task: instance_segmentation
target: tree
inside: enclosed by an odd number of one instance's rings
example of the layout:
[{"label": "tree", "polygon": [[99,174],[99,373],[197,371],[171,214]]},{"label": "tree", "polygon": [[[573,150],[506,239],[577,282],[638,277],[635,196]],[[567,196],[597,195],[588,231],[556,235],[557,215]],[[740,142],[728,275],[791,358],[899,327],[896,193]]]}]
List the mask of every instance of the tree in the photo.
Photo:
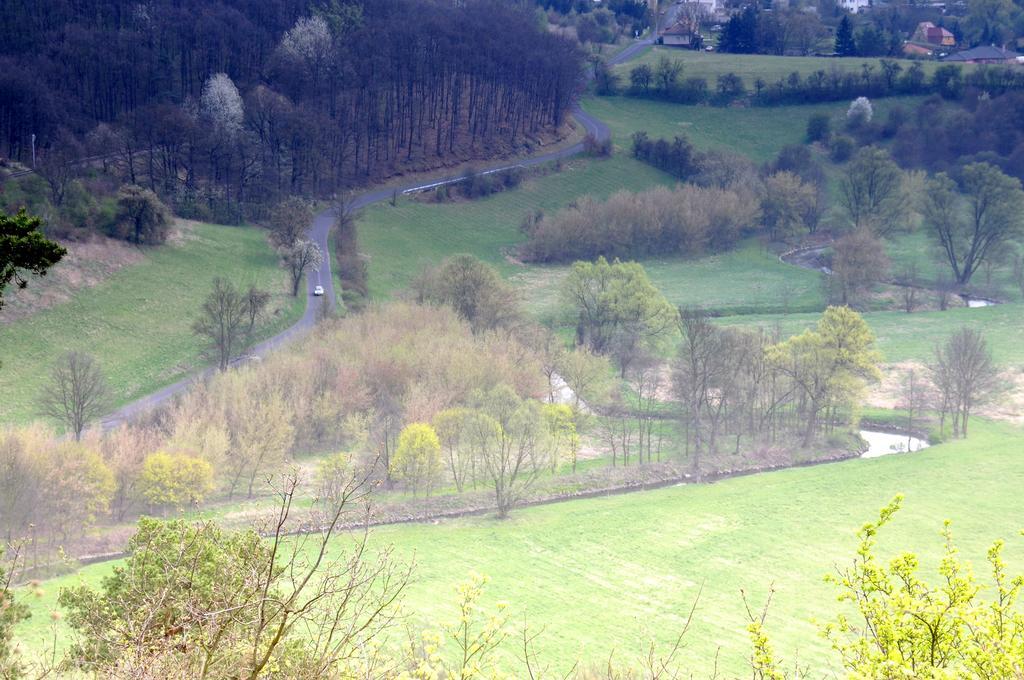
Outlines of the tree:
[{"label": "tree", "polygon": [[990,397],[997,384],[998,373],[983,335],[973,328],[963,327],[951,335],[945,344],[936,346],[929,368],[931,379],[941,397],[940,410],[943,420],[947,414],[952,415],[953,437],[967,437],[969,418],[975,406]]},{"label": "tree", "polygon": [[764,223],[771,240],[783,239],[799,235],[802,230],[806,228],[805,218],[815,205],[816,199],[816,192],[814,187],[802,181],[798,175],[787,171],[779,171],[765,178],[761,204]]},{"label": "tree", "polygon": [[302,237],[309,229],[314,217],[314,211],[309,202],[299,197],[293,196],[280,201],[271,209],[268,219],[271,240],[277,248],[286,248],[291,246]]},{"label": "tree", "polygon": [[77,173],[77,167],[84,154],[83,148],[76,138],[69,133],[63,131],[51,146],[40,154],[37,170],[46,182],[50,189],[50,198],[53,205],[58,208],[63,205],[68,190],[74,181]]},{"label": "tree", "polygon": [[310,80],[313,91],[318,92],[322,78],[329,65],[334,49],[334,42],[327,21],[318,15],[311,17],[300,17],[294,26],[285,33],[281,41],[280,52],[285,58],[302,66]]},{"label": "tree", "polygon": [[545,464],[540,455],[546,430],[541,405],[535,401],[521,399],[508,385],[499,385],[488,391],[475,394],[471,401],[480,414],[470,425],[469,436],[494,491],[499,518],[505,518],[536,479]]},{"label": "tree", "polygon": [[339,277],[343,287],[343,294],[349,294],[345,302],[352,304],[352,297],[365,298],[368,294],[368,276],[367,263],[359,249],[357,221],[359,215],[350,200],[341,200],[336,207],[335,238],[335,251]]},{"label": "tree", "polygon": [[117,197],[117,232],[122,236],[137,244],[161,244],[166,240],[170,227],[172,218],[170,212],[154,192],[136,185],[124,185],[119,189]]},{"label": "tree", "polygon": [[248,333],[252,333],[256,325],[263,317],[272,295],[268,292],[251,284],[246,294],[248,322]]},{"label": "tree", "polygon": [[882,280],[888,272],[889,262],[882,242],[867,228],[859,228],[845,235],[834,243],[831,265],[832,278],[839,287],[839,302],[844,305],[854,302],[874,284]]},{"label": "tree", "polygon": [[823,144],[828,144],[831,134],[831,119],[829,115],[824,113],[819,113],[811,116],[807,122],[806,140],[810,143],[819,142]]},{"label": "tree", "polygon": [[954,182],[942,172],[928,182],[924,207],[925,220],[933,236],[938,242],[957,284],[961,286],[967,285],[978,268],[1002,248],[1019,240],[1024,230],[1024,192],[1019,181],[1002,173],[999,169],[989,163],[971,163],[963,169],[963,188],[966,205],[966,217]]},{"label": "tree", "polygon": [[572,393],[572,407],[577,414],[587,409],[586,402],[592,402],[596,405],[604,402],[611,390],[612,374],[612,365],[606,357],[596,354],[586,347],[577,347],[572,351],[561,354],[558,358],[555,369]]},{"label": "tree", "polygon": [[904,311],[909,314],[913,312],[918,305],[918,273],[916,264],[912,264],[904,268],[900,276],[901,294]]},{"label": "tree", "polygon": [[852,22],[848,14],[844,14],[836,30],[835,47],[835,51],[838,56],[857,56],[857,47],[855,42]]},{"label": "tree", "polygon": [[619,84],[619,78],[615,71],[609,66],[605,60],[599,58],[595,60],[593,65],[594,69],[595,87],[596,93],[600,96],[612,96],[617,93]]},{"label": "tree", "polygon": [[[365,481],[353,485],[341,505],[322,514],[320,531],[287,538],[297,481],[290,477],[278,493],[278,511],[265,539],[254,530],[228,531],[211,522],[141,520],[127,547],[127,556],[98,587],[79,585],[61,590],[59,602],[75,635],[68,659],[73,667],[105,677],[130,669],[138,677],[231,677],[255,680],[282,669],[301,677],[336,677],[354,667],[375,669],[379,643],[396,618],[396,603],[409,579],[409,570],[395,563],[388,550],[367,552],[367,534],[357,535],[340,550],[332,540],[347,507],[364,493]],[[367,670],[376,678],[387,674],[381,670]]]},{"label": "tree", "polygon": [[85,427],[93,420],[101,416],[109,404],[109,391],[100,367],[92,356],[81,352],[74,351],[65,354],[58,360],[51,372],[50,379],[45,385],[40,397],[39,406],[41,414],[61,423],[74,435],[76,441],[80,440]]},{"label": "tree", "polygon": [[295,441],[295,428],[282,397],[277,391],[266,394],[241,396],[229,415],[231,438],[231,444],[228,450],[227,468],[229,497],[233,497],[238,485],[244,481],[247,485],[247,497],[253,497],[257,478],[261,475],[280,468],[284,463]]},{"label": "tree", "polygon": [[441,452],[441,445],[437,434],[432,426],[426,423],[411,423],[402,430],[399,436],[398,446],[390,462],[393,477],[406,483],[415,496],[422,487],[428,496],[442,471]]},{"label": "tree", "polygon": [[634,92],[648,93],[654,77],[652,68],[647,64],[639,64],[630,70],[630,83]]},{"label": "tree", "polygon": [[[823,628],[849,677],[1012,677],[1022,664],[1021,647],[1016,642],[1024,633],[1024,621],[1017,612],[1022,578],[1009,575],[1002,557],[1003,541],[998,541],[988,550],[987,559],[992,575],[992,585],[984,589],[977,581],[969,564],[963,561],[953,539],[950,522],[946,521],[942,533],[944,544],[937,583],[928,583],[919,572],[921,561],[916,554],[905,552],[889,560],[878,555],[878,538],[903,505],[900,495],[880,511],[877,521],[867,523],[859,530],[856,559],[825,578],[839,590],[839,601],[851,604],[857,614],[855,618],[844,614]],[[992,592],[992,599],[981,599],[982,590]]]},{"label": "tree", "polygon": [[233,139],[242,131],[244,124],[244,105],[238,90],[231,78],[226,73],[216,73],[208,78],[203,87],[200,99],[201,112],[217,133],[229,139]]},{"label": "tree", "polygon": [[885,237],[902,228],[908,206],[908,198],[904,189],[904,179],[902,171],[885,150],[873,146],[861,149],[848,165],[840,183],[841,203],[847,214],[851,226],[855,228],[869,228],[878,236]]},{"label": "tree", "polygon": [[842,408],[851,409],[865,382],[877,380],[879,376],[877,365],[879,357],[874,347],[874,334],[860,315],[847,307],[830,307],[826,309],[815,329],[809,329],[771,348],[768,355],[769,361],[792,380],[805,405],[803,445],[809,445],[823,421],[830,425]]},{"label": "tree", "polygon": [[319,247],[316,243],[303,239],[299,239],[289,246],[283,247],[279,249],[282,260],[290,276],[292,297],[297,296],[305,274],[309,269],[318,270],[324,260]]},{"label": "tree", "polygon": [[210,463],[200,458],[184,454],[173,454],[159,451],[150,455],[145,460],[136,486],[141,499],[151,507],[159,509],[196,507],[213,488],[213,469]]},{"label": "tree", "polygon": [[847,126],[852,129],[858,129],[870,123],[873,117],[873,108],[870,100],[866,97],[861,96],[855,99],[850,105],[846,113]]},{"label": "tree", "polygon": [[649,280],[642,266],[635,262],[623,263],[618,261],[610,263],[602,257],[593,263],[576,261],[563,285],[562,296],[576,314],[576,342],[598,353],[610,354],[616,358],[623,374],[640,351],[653,348],[673,331],[676,320],[676,312]]},{"label": "tree", "polygon": [[25,275],[45,276],[46,272],[60,261],[67,252],[65,248],[56,243],[45,238],[41,231],[42,220],[29,214],[23,207],[13,216],[0,212],[0,309],[3,305],[3,289],[13,281],[18,288],[25,288],[28,282]]},{"label": "tree", "polygon": [[472,447],[469,433],[472,426],[472,420],[480,415],[476,410],[464,408],[453,408],[442,411],[435,416],[432,424],[437,436],[447,463],[449,472],[458,492],[462,492],[468,482],[476,483],[476,458]]},{"label": "tree", "polygon": [[248,334],[247,327],[250,306],[247,296],[238,291],[232,282],[217,276],[213,282],[213,289],[204,302],[200,317],[193,323],[193,332],[207,343],[208,350],[216,360],[220,370],[225,371],[240,349]]},{"label": "tree", "polygon": [[438,268],[425,271],[413,285],[418,303],[447,304],[469,323],[475,333],[498,328],[511,328],[520,324],[524,316],[518,295],[514,289],[504,281],[493,267],[468,254],[450,256]]},{"label": "tree", "polygon": [[[13,628],[31,616],[27,606],[15,599],[12,585],[14,560],[12,560],[11,569],[6,569],[0,562],[0,676],[15,679],[21,677],[23,668],[13,644]],[[0,547],[0,559],[4,558],[4,551]]]}]

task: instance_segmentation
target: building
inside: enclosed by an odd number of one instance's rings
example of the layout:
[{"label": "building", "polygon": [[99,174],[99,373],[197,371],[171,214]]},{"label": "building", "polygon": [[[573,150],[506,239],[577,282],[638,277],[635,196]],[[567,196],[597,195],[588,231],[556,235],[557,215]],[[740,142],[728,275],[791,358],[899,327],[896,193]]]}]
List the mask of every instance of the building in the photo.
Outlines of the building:
[{"label": "building", "polygon": [[1024,57],[1016,52],[995,46],[980,46],[978,47],[948,55],[941,60],[945,62],[979,64],[1014,64]]},{"label": "building", "polygon": [[871,7],[871,0],[839,0],[839,6],[843,8],[843,9],[852,13],[858,13],[866,10]]},{"label": "building", "polygon": [[930,57],[934,55],[935,48],[936,47],[930,44],[910,41],[904,43],[902,50],[903,54],[910,57]]},{"label": "building", "polygon": [[697,21],[693,19],[684,18],[662,33],[661,43],[667,46],[676,46],[685,47],[693,49],[699,49],[702,44],[702,38],[700,34]]},{"label": "building", "polygon": [[956,41],[954,36],[949,30],[937,26],[931,22],[927,21],[919,23],[911,39],[912,43],[924,44],[943,47],[951,47],[955,45]]}]

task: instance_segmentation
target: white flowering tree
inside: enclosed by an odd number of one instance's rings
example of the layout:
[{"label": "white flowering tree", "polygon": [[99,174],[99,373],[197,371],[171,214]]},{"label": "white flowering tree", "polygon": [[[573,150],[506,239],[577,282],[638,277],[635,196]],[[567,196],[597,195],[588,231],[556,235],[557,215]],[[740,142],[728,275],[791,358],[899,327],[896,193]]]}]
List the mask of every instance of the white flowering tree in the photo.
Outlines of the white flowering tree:
[{"label": "white flowering tree", "polygon": [[210,77],[204,85],[200,100],[201,112],[208,122],[221,134],[229,138],[235,138],[242,129],[244,121],[244,108],[242,98],[237,88],[229,76],[224,73],[217,73]]},{"label": "white flowering tree", "polygon": [[847,121],[849,125],[856,127],[871,122],[873,115],[873,106],[868,98],[861,96],[854,100],[851,104],[847,112]]}]

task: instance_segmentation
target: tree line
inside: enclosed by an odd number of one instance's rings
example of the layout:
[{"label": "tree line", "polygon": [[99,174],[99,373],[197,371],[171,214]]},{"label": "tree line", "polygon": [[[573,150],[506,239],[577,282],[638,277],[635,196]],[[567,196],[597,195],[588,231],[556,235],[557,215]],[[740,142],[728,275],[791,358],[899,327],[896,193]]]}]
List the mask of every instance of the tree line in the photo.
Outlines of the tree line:
[{"label": "tree line", "polygon": [[795,71],[773,82],[757,77],[748,83],[734,73],[722,74],[712,81],[699,77],[686,77],[683,62],[663,57],[655,65],[640,63],[631,69],[626,82],[620,82],[619,76],[606,67],[599,66],[598,93],[605,96],[620,93],[635,97],[648,98],[686,104],[709,104],[723,106],[742,101],[761,106],[850,100],[860,96],[881,97],[937,94],[945,99],[960,99],[983,93],[994,96],[1024,88],[1024,77],[1017,68],[1002,66],[979,66],[965,73],[960,65],[943,64],[929,76],[918,61],[907,66],[895,60],[883,59],[877,64],[863,63],[859,69],[818,69],[805,75]]},{"label": "tree line", "polygon": [[114,154],[113,169],[126,181],[155,191],[185,213],[201,204],[262,202],[284,194],[322,194],[406,168],[423,169],[449,158],[467,158],[515,148],[557,128],[564,120],[581,75],[581,54],[571,41],[541,31],[531,13],[507,3],[479,0],[453,7],[429,0],[311,3],[306,0],[285,0],[258,4],[226,0],[214,3],[113,3],[98,12],[86,12],[71,2],[44,9],[30,2],[4,3],[4,45],[0,75],[0,143],[6,156],[31,161],[31,135],[36,135],[40,158],[67,157],[61,167],[83,152]]}]

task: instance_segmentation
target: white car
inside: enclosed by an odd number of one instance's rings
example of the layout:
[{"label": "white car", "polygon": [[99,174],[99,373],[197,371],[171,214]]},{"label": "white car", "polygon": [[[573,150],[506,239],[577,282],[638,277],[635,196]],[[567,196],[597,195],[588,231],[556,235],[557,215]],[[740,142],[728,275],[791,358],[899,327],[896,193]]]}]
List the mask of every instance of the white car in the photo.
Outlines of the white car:
[{"label": "white car", "polygon": [[322,286],[318,285],[314,287],[313,295],[316,296],[323,296],[324,294],[324,289]]}]

